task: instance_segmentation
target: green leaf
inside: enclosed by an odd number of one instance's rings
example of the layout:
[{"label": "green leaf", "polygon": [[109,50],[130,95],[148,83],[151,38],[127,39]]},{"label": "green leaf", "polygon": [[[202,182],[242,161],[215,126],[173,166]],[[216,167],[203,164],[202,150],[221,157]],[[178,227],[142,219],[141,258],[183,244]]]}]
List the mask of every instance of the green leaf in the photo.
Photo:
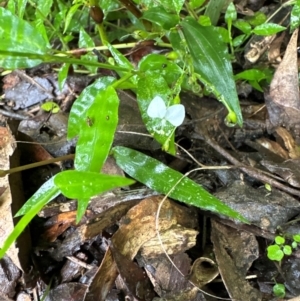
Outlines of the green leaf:
[{"label": "green leaf", "polygon": [[172,198],[193,206],[212,211],[244,222],[248,222],[241,215],[220,201],[200,186],[188,178],[183,178],[182,174],[168,167],[162,163],[152,158],[134,150],[125,147],[117,146],[112,151],[118,165],[129,175],[150,188],[163,194],[171,193],[168,195]]},{"label": "green leaf", "polygon": [[244,34],[242,35],[237,36],[233,39],[232,43],[234,47],[238,47],[239,46],[244,42],[246,37],[248,37]]},{"label": "green leaf", "polygon": [[273,23],[265,23],[255,27],[252,31],[254,33],[258,35],[265,36],[272,35],[282,31],[286,29],[287,28],[280,25]]},{"label": "green leaf", "polygon": [[[95,47],[95,44],[91,37],[87,34],[85,30],[81,27],[79,33],[79,41],[78,43],[80,48],[91,48]],[[89,52],[86,54],[80,57],[88,61],[92,61],[97,62],[98,58],[91,52]],[[86,66],[86,67],[91,73],[96,74],[98,69],[96,66]]]},{"label": "green leaf", "polygon": [[72,6],[71,7],[68,12],[66,16],[64,24],[65,24],[63,33],[65,33],[67,30],[75,14],[82,5],[80,2],[79,4],[75,4]]},{"label": "green leaf", "polygon": [[292,254],[292,250],[291,246],[287,245],[286,244],[283,248],[283,253],[286,255],[291,255]]},{"label": "green leaf", "polygon": [[58,76],[58,82],[60,91],[62,91],[64,85],[67,79],[69,69],[70,65],[71,64],[64,63],[66,64],[63,64],[59,71]]},{"label": "green leaf", "polygon": [[46,18],[49,14],[51,12],[51,8],[53,3],[53,0],[49,0],[45,1],[44,0],[40,0],[38,1],[37,10],[36,9],[35,13],[37,19],[42,19],[44,22],[44,18]]},{"label": "green leaf", "polygon": [[159,6],[160,7],[154,7],[148,10],[144,13],[142,18],[150,21],[162,27],[163,29],[168,30],[173,27],[174,27],[178,24],[179,20],[179,16],[174,14],[168,13],[163,7]]},{"label": "green leaf", "polygon": [[245,34],[250,34],[251,32],[251,25],[247,22],[243,20],[239,19],[237,20],[233,23],[233,26],[237,28],[243,32]]},{"label": "green leaf", "polygon": [[71,199],[86,199],[114,188],[131,185],[135,182],[134,180],[119,176],[103,174],[91,172],[87,172],[74,170],[69,170],[58,173],[55,178],[54,181],[57,186],[65,196]]},{"label": "green leaf", "polygon": [[246,16],[245,18],[247,22],[249,22],[250,25],[254,27],[262,24],[266,22],[267,18],[267,17],[263,12],[259,11],[258,11],[256,12],[255,12],[254,16]]},{"label": "green leaf", "polygon": [[292,9],[291,14],[290,24],[291,28],[292,31],[298,27],[299,27],[300,23],[300,0],[297,0],[295,4]]},{"label": "green leaf", "polygon": [[210,18],[208,16],[202,15],[198,18],[198,23],[202,26],[210,26],[212,25],[211,22]]},{"label": "green leaf", "polygon": [[225,19],[226,23],[228,23],[236,20],[237,18],[237,12],[235,8],[235,6],[232,2],[228,5],[225,15]]},{"label": "green leaf", "polygon": [[194,9],[201,7],[205,1],[206,0],[191,0],[189,4],[190,4],[191,8]]},{"label": "green leaf", "polygon": [[160,73],[165,79],[170,86],[172,85],[178,80],[182,73],[182,69],[176,64],[166,58],[165,56],[157,54],[150,54],[140,60],[139,65],[139,71],[145,72],[150,71],[159,71]]},{"label": "green leaf", "polygon": [[175,128],[172,124],[167,121],[163,123],[163,120],[159,118],[150,118],[147,113],[147,110],[151,102],[155,96],[159,96],[165,101],[166,107],[174,104],[172,98],[171,91],[161,73],[160,70],[154,71],[150,70],[150,71],[141,76],[138,82],[137,99],[142,118],[145,125],[147,129],[150,133],[161,145],[165,146],[163,150],[169,151],[169,153],[174,154],[175,152],[174,137],[174,132]]},{"label": "green leaf", "polygon": [[60,109],[57,103],[56,103],[52,101],[48,101],[48,102],[42,104],[41,107],[43,110],[47,112],[58,113]]},{"label": "green leaf", "polygon": [[[243,122],[243,121],[232,70],[231,62],[228,53],[226,45],[222,41],[218,33],[214,27],[202,27],[193,18],[185,18],[181,23],[183,33],[185,37],[188,48],[191,55],[194,67],[196,73],[198,73],[205,82],[212,86],[211,88],[213,93],[216,90],[215,94],[223,104],[227,107],[230,116],[232,116],[241,127]],[[231,120],[231,122],[235,122],[235,120]]]},{"label": "green leaf", "polygon": [[144,11],[146,11],[154,7],[161,7],[165,9],[167,11],[176,12],[178,15],[181,10],[184,3],[184,0],[159,0],[155,1],[149,0],[141,0],[137,3],[140,5],[144,8]]},{"label": "green leaf", "polygon": [[220,17],[221,12],[224,7],[226,3],[226,0],[210,0],[208,3],[205,13],[205,15],[209,17],[213,25],[216,25]]},{"label": "green leaf", "polygon": [[18,14],[19,18],[23,18],[25,11],[28,0],[17,0],[17,2]]},{"label": "green leaf", "polygon": [[272,245],[267,248],[267,257],[271,260],[275,261],[279,261],[280,262],[284,256],[284,254],[280,247],[281,246],[276,245]]},{"label": "green leaf", "polygon": [[285,242],[285,238],[281,236],[276,236],[275,239],[275,243],[278,245],[283,245]]},{"label": "green leaf", "polygon": [[296,235],[293,235],[293,240],[298,243],[300,243],[300,234]]},{"label": "green leaf", "polygon": [[[8,52],[11,51],[21,53],[41,54],[45,54],[48,50],[48,44],[38,30],[33,27],[27,22],[19,18],[7,10],[0,6],[0,39],[1,41],[0,46],[0,50]],[[41,59],[34,59],[8,55],[2,54],[0,56],[0,66],[6,68],[15,68],[32,67],[42,62]]]},{"label": "green leaf", "polygon": [[87,111],[92,104],[94,100],[99,93],[104,90],[115,81],[115,77],[102,77],[97,80],[91,85],[84,89],[80,95],[80,97],[75,101],[73,105],[69,116],[68,125],[68,139],[71,139],[78,135],[83,124],[83,122],[87,117],[86,115]]},{"label": "green leaf", "polygon": [[[132,64],[118,49],[114,48],[111,44],[107,44],[108,49],[113,57],[116,64],[116,65],[129,69],[125,72],[120,72],[118,71],[119,76],[122,77],[127,73],[132,70],[134,70],[134,68]],[[137,83],[137,75],[133,76],[129,79],[132,84],[136,85]]]},{"label": "green leaf", "polygon": [[234,76],[235,80],[241,79],[248,80],[254,80],[259,82],[260,81],[264,79],[268,78],[268,74],[260,70],[256,69],[249,69],[247,70],[246,70],[237,74]]},{"label": "green leaf", "polygon": [[118,115],[119,99],[115,90],[111,85],[104,90],[100,91],[95,98],[91,106],[87,109],[85,117],[80,122],[80,133],[76,148],[75,161],[76,170],[96,172],[100,172],[101,169],[108,155],[114,139],[114,135],[118,122]]},{"label": "green leaf", "polygon": [[280,298],[284,298],[286,293],[284,284],[278,284],[278,283],[274,285],[273,288],[273,292],[276,297]]},{"label": "green leaf", "polygon": [[54,177],[52,177],[38,189],[34,195],[25,203],[21,209],[17,212],[16,217],[19,216],[24,215],[19,221],[4,243],[0,251],[0,258],[2,258],[6,252],[23,231],[27,227],[29,223],[35,216],[45,205],[61,193],[58,188],[54,183]]}]

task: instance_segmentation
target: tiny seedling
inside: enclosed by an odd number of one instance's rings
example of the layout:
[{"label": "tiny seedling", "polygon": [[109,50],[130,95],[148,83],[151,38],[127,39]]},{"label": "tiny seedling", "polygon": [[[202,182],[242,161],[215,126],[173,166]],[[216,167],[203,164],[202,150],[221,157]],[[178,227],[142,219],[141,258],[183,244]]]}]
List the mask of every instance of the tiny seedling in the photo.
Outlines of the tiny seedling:
[{"label": "tiny seedling", "polygon": [[154,118],[158,118],[162,119],[163,124],[166,121],[170,122],[173,126],[177,127],[181,125],[182,124],[185,117],[185,109],[183,105],[181,104],[175,104],[171,106],[167,107],[163,99],[159,96],[155,96],[151,102],[147,110],[147,113],[149,117]]},{"label": "tiny seedling", "polygon": [[[300,236],[299,234],[297,235],[293,235],[292,241],[290,245],[286,244],[286,241],[284,237],[279,235],[275,237],[275,244],[271,245],[267,248],[267,256],[270,260],[274,261],[278,261],[280,263],[284,256],[288,254],[288,256],[292,254],[292,249],[296,249],[300,243]],[[273,292],[277,297],[282,298],[285,296],[285,285],[276,283],[273,288]]]}]

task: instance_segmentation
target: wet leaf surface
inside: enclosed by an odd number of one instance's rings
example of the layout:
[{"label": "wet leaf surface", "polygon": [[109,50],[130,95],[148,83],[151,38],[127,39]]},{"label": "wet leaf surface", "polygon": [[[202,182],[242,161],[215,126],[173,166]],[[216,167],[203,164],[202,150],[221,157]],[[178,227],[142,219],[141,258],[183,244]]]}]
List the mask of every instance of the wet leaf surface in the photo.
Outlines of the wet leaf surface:
[{"label": "wet leaf surface", "polygon": [[[9,162],[9,155],[15,147],[21,154],[21,165],[76,152],[75,169],[73,159],[22,173],[23,184],[12,176],[1,178],[0,196],[3,219],[0,229],[0,235],[5,238],[12,225],[14,213],[22,207],[16,202],[26,195],[31,199],[18,213],[29,213],[15,228],[14,238],[23,230],[27,221],[40,211],[30,224],[32,241],[18,242],[16,246],[22,252],[32,248],[31,271],[22,273],[14,264],[22,259],[17,253],[1,260],[1,299],[30,300],[33,290],[48,300],[179,300],[213,300],[205,292],[221,297],[239,300],[275,300],[272,291],[274,283],[284,283],[288,298],[300,294],[297,275],[299,271],[299,246],[289,256],[285,256],[278,267],[267,257],[267,248],[278,234],[284,235],[288,248],[293,236],[300,233],[299,181],[299,101],[297,43],[297,30],[259,38],[250,32],[264,34],[281,26],[298,26],[297,5],[282,8],[269,25],[259,25],[272,14],[273,1],[268,1],[261,11],[264,1],[234,2],[238,18],[232,30],[234,46],[230,56],[223,40],[229,41],[229,32],[223,27],[215,28],[202,26],[204,18],[184,18],[188,14],[201,11],[196,1],[185,2],[181,0],[161,4],[142,2],[143,12],[136,9],[130,19],[124,8],[116,10],[117,2],[102,1],[101,5],[110,44],[104,52],[93,29],[94,23],[87,21],[89,10],[76,4],[68,11],[69,3],[60,3],[60,12],[54,18],[57,26],[65,25],[64,40],[47,42],[48,25],[38,17],[42,13],[49,22],[52,12],[51,2],[38,3],[38,10],[30,22],[25,21],[31,3],[22,0],[15,9],[10,1],[0,11],[2,26],[0,53],[1,67],[28,67],[23,71],[16,71],[4,76],[8,70],[0,69],[3,78],[1,115],[22,120],[19,129],[41,144],[37,147],[22,147],[14,143],[5,125],[0,132],[0,156],[1,170],[20,163]],[[53,54],[63,45],[66,57],[56,57],[62,64],[44,64],[34,67],[44,54],[47,62],[49,44],[54,45]],[[174,201],[167,199],[161,207],[158,220],[156,214],[164,194],[168,193],[183,175],[200,165],[201,169],[190,174],[170,194]],[[169,114],[179,102],[185,109],[184,122],[177,127],[179,117]],[[51,100],[61,109],[59,113],[40,111],[41,104]],[[241,127],[229,127],[225,120],[229,110],[235,113],[237,122]],[[206,15],[214,17],[219,14],[210,0]],[[132,180],[125,180],[124,175],[134,177],[138,182],[131,186]],[[149,106],[157,96],[165,103],[153,102],[157,107]],[[109,61],[106,71],[97,62]],[[14,132],[15,140],[29,140]],[[131,33],[129,23],[140,30]],[[119,166],[108,156],[111,152],[117,160]],[[82,59],[93,64],[85,66],[80,64]],[[78,212],[85,213],[78,224]],[[223,17],[221,1],[216,1],[219,8]],[[27,52],[27,56],[18,55],[15,51]],[[243,216],[249,224],[239,222]],[[214,92],[225,105],[215,99]],[[90,189],[90,181],[98,184]],[[104,188],[113,190],[99,194]],[[71,199],[58,195],[61,191]],[[119,48],[118,41],[128,48]],[[189,151],[188,155],[179,146]],[[257,277],[248,279],[249,274]]]}]

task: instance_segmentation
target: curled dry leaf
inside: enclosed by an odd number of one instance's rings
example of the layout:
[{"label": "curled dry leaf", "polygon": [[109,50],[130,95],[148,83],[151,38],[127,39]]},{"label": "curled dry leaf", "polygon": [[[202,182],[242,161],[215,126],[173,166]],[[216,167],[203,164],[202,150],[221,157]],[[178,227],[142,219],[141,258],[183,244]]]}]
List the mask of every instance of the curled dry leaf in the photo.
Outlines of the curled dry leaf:
[{"label": "curled dry leaf", "polygon": [[299,123],[300,106],[299,93],[298,73],[297,56],[297,47],[298,29],[294,31],[294,32],[291,38],[282,61],[276,71],[270,86],[269,94],[265,95],[266,103],[269,114],[269,119],[272,126],[276,127],[280,125],[290,128]]}]

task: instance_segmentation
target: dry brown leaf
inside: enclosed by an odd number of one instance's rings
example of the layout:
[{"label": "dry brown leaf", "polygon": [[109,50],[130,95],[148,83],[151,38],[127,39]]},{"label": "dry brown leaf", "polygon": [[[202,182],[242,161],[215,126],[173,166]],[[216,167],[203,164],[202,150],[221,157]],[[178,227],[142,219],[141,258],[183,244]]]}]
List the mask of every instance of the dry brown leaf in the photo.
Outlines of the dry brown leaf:
[{"label": "dry brown leaf", "polygon": [[246,301],[255,300],[257,301],[262,300],[262,296],[261,292],[251,286],[245,278],[248,271],[253,262],[259,255],[258,244],[254,235],[246,232],[233,229],[214,220],[212,220],[212,228],[211,239],[214,245],[214,251],[221,275],[224,283],[231,298],[235,300],[241,300]]},{"label": "dry brown leaf", "polygon": [[[0,245],[2,246],[4,242],[8,236],[14,228],[14,224],[12,210],[12,200],[11,193],[8,176],[0,177]],[[14,139],[9,129],[6,125],[6,121],[4,117],[0,116],[0,170],[6,170],[10,169],[10,158],[14,151]],[[7,254],[16,265],[21,268],[21,265],[18,257],[19,249],[13,244],[8,251]]]},{"label": "dry brown leaf", "polygon": [[276,71],[270,86],[270,90],[269,94],[265,96],[267,108],[268,108],[270,124],[274,127],[281,125],[289,128],[299,123],[300,106],[298,76],[297,53],[297,45],[298,29],[296,29],[293,34],[288,45],[283,59]]}]

